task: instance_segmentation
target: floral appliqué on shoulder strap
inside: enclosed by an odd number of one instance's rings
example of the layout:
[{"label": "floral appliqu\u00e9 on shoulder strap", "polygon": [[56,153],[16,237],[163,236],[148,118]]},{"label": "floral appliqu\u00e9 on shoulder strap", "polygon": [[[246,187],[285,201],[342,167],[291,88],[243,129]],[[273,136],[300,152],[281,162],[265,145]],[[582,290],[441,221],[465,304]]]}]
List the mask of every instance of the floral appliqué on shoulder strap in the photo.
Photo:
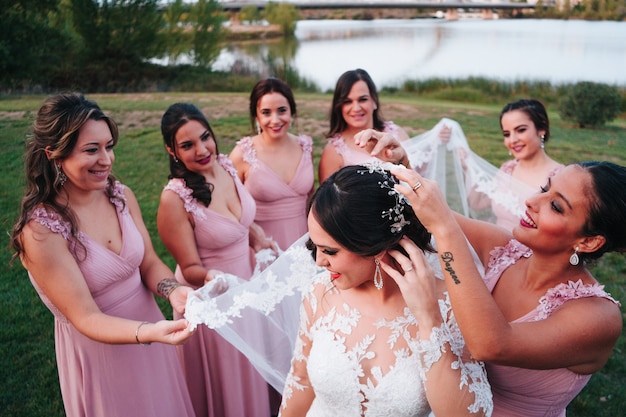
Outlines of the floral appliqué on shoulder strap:
[{"label": "floral appliqu\u00e9 on shoulder strap", "polygon": [[307,156],[308,154],[310,159],[312,153],[313,147],[313,142],[311,137],[306,135],[299,135],[298,137],[298,141],[303,150],[303,151]]},{"label": "floral appliqu\u00e9 on shoulder strap", "polygon": [[256,151],[253,146],[253,141],[251,137],[248,136],[241,139],[237,142],[237,145],[242,147],[243,151],[243,160],[251,166],[251,167],[256,168],[258,167],[258,161],[256,155]]},{"label": "floral appliqu\u00e9 on shoulder strap", "polygon": [[563,304],[567,301],[588,297],[600,297],[605,298],[613,302],[618,305],[622,305],[604,290],[604,285],[596,284],[583,284],[582,279],[576,282],[570,281],[567,284],[563,283],[547,291],[545,295],[539,300],[539,305],[537,309],[539,312],[535,319],[536,321],[545,319],[548,317]]},{"label": "floral appliqu\u00e9 on shoulder strap", "polygon": [[532,254],[532,250],[516,240],[513,239],[508,242],[506,246],[495,247],[490,253],[490,257],[487,269],[487,273],[489,276],[500,275],[507,268],[515,263],[519,259],[522,257],[529,258]]},{"label": "floral appliqu\u00e9 on shoulder strap", "polygon": [[[50,211],[43,206],[39,206],[31,213],[30,218],[46,227],[54,233],[59,233],[67,240],[71,240],[71,225],[55,211]],[[126,210],[125,205],[124,186],[120,182],[116,181],[113,188],[113,196],[110,200],[116,207],[119,210]],[[78,239],[83,240],[84,235],[79,230],[78,235]]]},{"label": "floral appliqu\u00e9 on shoulder strap", "polygon": [[180,178],[172,178],[164,188],[164,190],[168,190],[172,191],[178,195],[183,202],[185,210],[189,213],[200,219],[204,220],[207,218],[202,210],[202,208],[198,205],[198,201],[192,196],[193,190],[186,186],[184,179]]},{"label": "floral appliqu\u00e9 on shoulder strap", "polygon": [[[251,137],[248,136],[241,139],[236,143],[243,148],[243,160],[247,163],[254,168],[258,168],[258,160],[256,155],[256,151],[253,145],[253,141]],[[299,144],[303,150],[304,154],[309,156],[309,160],[311,158],[312,150],[312,137],[304,135],[299,135],[297,139]]]},{"label": "floral appliqu\u00e9 on shoulder strap", "polygon": [[[181,178],[172,178],[164,188],[164,190],[169,190],[174,192],[183,200],[184,206],[186,211],[192,214],[200,219],[205,220],[206,216],[198,202],[192,195],[193,191],[191,188],[187,187],[185,181]],[[218,163],[231,175],[235,181],[238,181],[236,168],[235,170],[232,162],[226,155],[220,154],[217,158]]]}]

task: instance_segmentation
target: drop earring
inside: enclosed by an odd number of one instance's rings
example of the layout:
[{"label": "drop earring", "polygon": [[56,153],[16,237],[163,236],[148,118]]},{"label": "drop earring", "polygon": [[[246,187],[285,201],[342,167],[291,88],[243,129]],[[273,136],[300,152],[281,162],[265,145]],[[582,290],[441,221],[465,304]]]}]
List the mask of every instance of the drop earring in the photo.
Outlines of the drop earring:
[{"label": "drop earring", "polygon": [[575,266],[579,264],[580,260],[578,255],[577,254],[578,250],[580,249],[577,247],[579,246],[575,247],[574,252],[570,257],[569,261],[571,265]]},{"label": "drop earring", "polygon": [[61,187],[63,187],[64,183],[67,181],[67,177],[65,173],[64,173],[60,164],[61,163],[56,163],[57,175],[57,179],[59,182]]},{"label": "drop earring", "polygon": [[257,119],[256,123],[257,133],[259,135],[261,135],[262,131],[259,123]]},{"label": "drop earring", "polygon": [[542,134],[541,137],[541,148],[544,149],[545,145],[545,134]]},{"label": "drop earring", "polygon": [[377,259],[375,259],[375,264],[376,266],[374,278],[374,283],[375,287],[379,290],[381,290],[384,284],[380,267],[380,261]]}]

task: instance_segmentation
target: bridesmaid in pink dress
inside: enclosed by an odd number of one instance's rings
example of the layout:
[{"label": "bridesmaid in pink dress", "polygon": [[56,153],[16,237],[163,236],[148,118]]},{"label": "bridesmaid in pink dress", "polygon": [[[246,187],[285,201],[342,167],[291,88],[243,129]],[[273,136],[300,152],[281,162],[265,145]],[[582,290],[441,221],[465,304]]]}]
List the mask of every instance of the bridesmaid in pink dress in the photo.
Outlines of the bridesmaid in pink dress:
[{"label": "bridesmaid in pink dress", "polygon": [[[170,180],[162,192],[157,217],[157,227],[162,240],[177,262],[175,276],[180,283],[197,289],[213,278],[213,269],[248,279],[253,271],[251,252],[271,246],[271,240],[265,238],[262,229],[253,224],[256,204],[237,176],[230,160],[224,155],[219,155],[214,134],[206,118],[195,105],[177,102],[163,114],[161,127],[166,149],[170,156]],[[181,350],[189,389],[196,415],[213,417],[270,416],[268,385],[243,355],[215,331],[202,326]]]},{"label": "bridesmaid in pink dress", "polygon": [[[513,159],[504,162],[499,168],[502,174],[500,181],[504,190],[511,190],[520,196],[521,203],[544,185],[547,178],[555,174],[563,165],[550,158],[545,149],[545,145],[550,138],[550,130],[548,114],[543,104],[535,99],[522,99],[506,104],[503,108],[500,115],[500,123],[505,145]],[[512,230],[519,222],[520,216],[480,193],[475,191],[470,194],[470,203],[473,209],[480,210],[490,206],[495,216],[495,223],[508,230]],[[516,181],[519,185],[511,184],[509,177]]]},{"label": "bridesmaid in pink dress", "polygon": [[[330,119],[329,141],[323,150],[318,169],[319,182],[321,183],[332,174],[344,166],[364,163],[377,159],[370,154],[376,142],[371,141],[364,147],[355,144],[355,134],[367,129],[373,129],[380,132],[387,132],[393,135],[395,139],[401,142],[408,139],[408,135],[403,129],[391,122],[385,122],[381,113],[380,104],[376,87],[368,73],[364,69],[348,70],[341,75],[337,82],[333,98]],[[405,163],[409,161],[401,160],[392,162]]]},{"label": "bridesmaid in pink dress", "polygon": [[[425,179],[413,171],[399,168],[392,172],[412,187],[400,186],[399,190],[407,197],[423,225],[433,233],[454,312],[468,347],[473,356],[487,362],[487,373],[493,390],[494,408],[493,417],[565,416],[567,404],[580,392],[591,376],[605,365],[622,330],[620,304],[609,295],[586,267],[587,263],[609,252],[625,252],[626,245],[626,168],[609,162],[581,162],[564,167],[547,180],[541,192],[526,199],[526,211],[512,232],[492,224],[467,218],[450,211],[435,181]],[[467,240],[472,245],[485,269],[485,282],[475,265]],[[408,241],[404,248],[414,257],[420,255]],[[395,260],[406,262],[410,260],[398,253]]]},{"label": "bridesmaid in pink dress", "polygon": [[265,230],[266,235],[275,240],[281,249],[286,249],[296,240],[307,232],[306,211],[307,200],[314,188],[314,178],[311,137],[304,135],[295,136],[288,131],[296,115],[296,105],[292,91],[286,83],[276,78],[268,78],[257,83],[250,94],[250,115],[252,126],[256,124],[258,135],[242,138],[237,144],[230,155],[240,179],[253,197],[257,206],[255,222]]},{"label": "bridesmaid in pink dress", "polygon": [[157,293],[170,300],[174,308],[182,312],[190,289],[176,285],[171,271],[156,255],[143,222],[138,204],[132,191],[117,182],[111,172],[114,156],[113,149],[118,140],[117,126],[96,104],[79,94],[67,93],[48,98],[37,113],[33,136],[28,145],[26,165],[28,183],[19,219],[13,230],[12,245],[28,272],[31,282],[55,319],[55,348],[62,396],[67,416],[193,416],[194,412],[174,344],[181,344],[190,337],[186,320],[166,321],[152,294]]}]

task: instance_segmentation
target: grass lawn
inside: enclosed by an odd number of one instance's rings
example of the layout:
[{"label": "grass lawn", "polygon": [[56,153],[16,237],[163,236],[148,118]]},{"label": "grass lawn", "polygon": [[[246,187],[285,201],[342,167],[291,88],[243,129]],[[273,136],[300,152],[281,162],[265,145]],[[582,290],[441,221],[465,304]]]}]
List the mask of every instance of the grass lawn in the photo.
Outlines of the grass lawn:
[{"label": "grass lawn", "polygon": [[[0,157],[0,226],[2,230],[0,241],[4,250],[0,251],[0,316],[4,321],[0,338],[0,367],[2,386],[0,393],[0,409],[4,415],[36,417],[64,416],[55,362],[53,327],[53,317],[39,299],[19,261],[9,267],[8,236],[15,220],[23,188],[23,162],[24,140],[44,96],[25,96],[17,98],[0,98],[0,139],[2,146]],[[116,158],[114,171],[118,178],[135,192],[143,211],[143,216],[158,254],[173,268],[174,262],[160,241],[156,229],[156,210],[160,193],[167,180],[168,165],[160,134],[160,118],[165,109],[174,102],[187,101],[198,105],[208,117],[217,136],[220,153],[228,153],[238,139],[251,133],[247,94],[211,93],[156,93],[152,94],[124,94],[90,95],[120,125],[120,141],[115,151]],[[442,117],[449,117],[460,122],[473,150],[497,166],[509,157],[502,143],[498,118],[501,106],[466,104],[455,102],[426,100],[415,95],[399,94],[381,96],[383,115],[406,129],[411,136],[429,129]],[[598,130],[580,130],[562,122],[556,113],[551,113],[551,138],[546,148],[552,157],[563,163],[590,159],[607,160],[626,165],[626,115]],[[604,369],[593,376],[589,384],[568,408],[568,417],[597,416],[621,416],[626,408],[626,339],[623,332],[612,356]],[[296,92],[298,118],[293,131],[311,135],[315,140],[314,157],[318,163],[324,143],[324,134],[328,129],[328,113],[332,97],[324,94],[301,94]],[[608,254],[592,267],[593,273],[612,295],[626,303],[625,259],[623,255]],[[169,316],[169,309],[161,302],[165,314]]]}]

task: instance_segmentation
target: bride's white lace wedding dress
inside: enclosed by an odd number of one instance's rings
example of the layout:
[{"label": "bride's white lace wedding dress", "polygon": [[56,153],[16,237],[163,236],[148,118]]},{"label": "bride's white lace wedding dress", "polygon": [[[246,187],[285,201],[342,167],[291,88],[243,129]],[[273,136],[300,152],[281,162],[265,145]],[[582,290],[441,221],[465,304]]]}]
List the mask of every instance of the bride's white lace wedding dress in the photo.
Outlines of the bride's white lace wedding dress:
[{"label": "bride's white lace wedding dress", "polygon": [[483,364],[464,356],[464,342],[451,309],[447,293],[439,301],[441,314],[448,319],[441,327],[434,330],[430,340],[420,341],[418,334],[419,325],[407,307],[390,315],[385,311],[373,311],[370,305],[358,305],[360,299],[346,297],[331,284],[328,271],[323,271],[315,277],[312,291],[305,295],[300,316],[301,323],[291,370],[287,378],[284,392],[283,407],[289,407],[292,401],[301,401],[300,396],[315,395],[306,417],[340,416],[345,417],[427,417],[431,410],[426,394],[424,382],[428,378],[436,379],[440,370],[430,372],[431,366],[439,360],[443,351],[452,351],[456,356],[451,368],[460,370],[460,381],[457,392],[448,392],[451,401],[459,397],[474,395],[474,401],[467,411],[489,415],[492,407],[491,392]]}]

